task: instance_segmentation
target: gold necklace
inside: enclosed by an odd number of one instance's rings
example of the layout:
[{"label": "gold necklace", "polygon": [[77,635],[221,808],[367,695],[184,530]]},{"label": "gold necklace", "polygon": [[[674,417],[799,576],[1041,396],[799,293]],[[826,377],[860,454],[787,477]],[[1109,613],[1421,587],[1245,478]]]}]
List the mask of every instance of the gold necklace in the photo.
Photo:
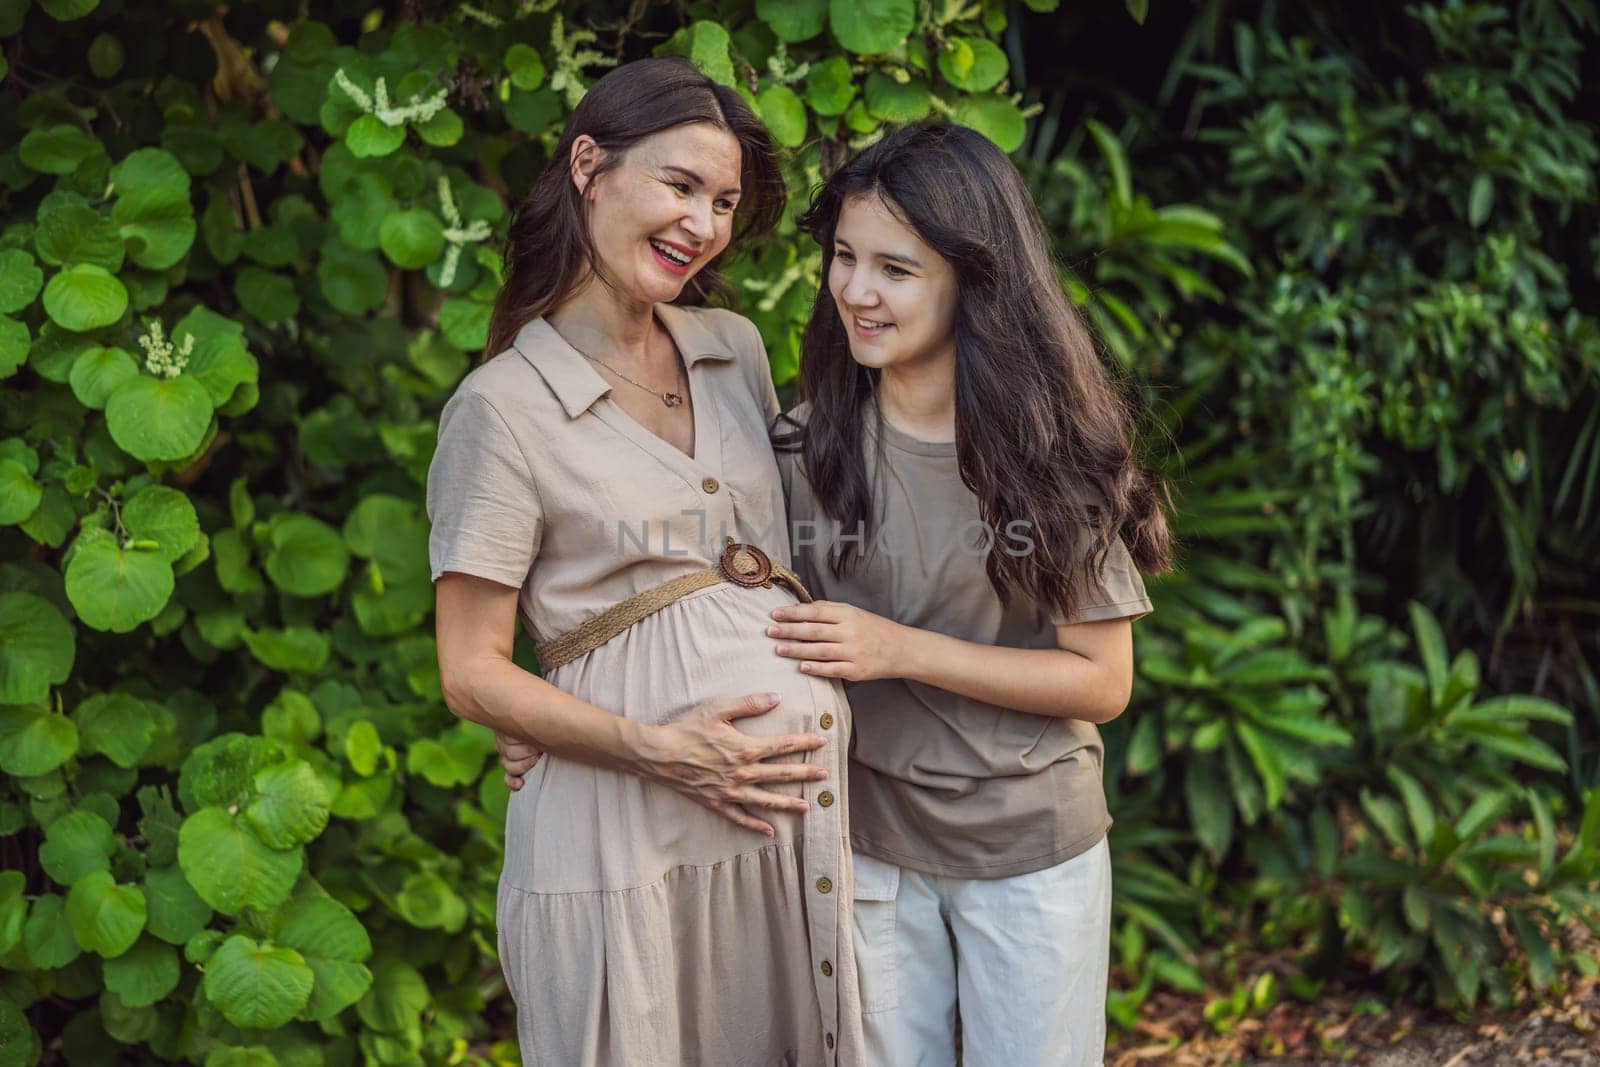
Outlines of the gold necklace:
[{"label": "gold necklace", "polygon": [[[578,349],[574,344],[573,349],[590,361],[606,368],[623,380],[659,397],[667,408],[674,407],[682,403],[683,397],[680,393],[658,391],[633,379],[609,364]],[[681,380],[681,375],[677,374],[675,366],[675,379]]]}]

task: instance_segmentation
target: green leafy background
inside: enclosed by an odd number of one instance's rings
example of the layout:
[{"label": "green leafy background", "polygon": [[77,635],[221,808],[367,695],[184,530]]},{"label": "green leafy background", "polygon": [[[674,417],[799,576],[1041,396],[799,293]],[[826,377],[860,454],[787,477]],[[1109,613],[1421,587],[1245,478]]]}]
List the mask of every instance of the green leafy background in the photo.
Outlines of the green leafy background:
[{"label": "green leafy background", "polygon": [[[760,326],[786,395],[821,263],[792,220],[823,173],[893,123],[940,115],[977,127],[1015,155],[1054,234],[1067,287],[1142,403],[1151,455],[1178,489],[1183,569],[1152,585],[1159,611],[1140,626],[1136,702],[1106,733],[1117,886],[1112,1022],[1128,1027],[1154,988],[1212,992],[1211,1026],[1352,980],[1455,1007],[1546,997],[1595,965],[1572,932],[1595,926],[1600,835],[1593,626],[1600,445],[1594,281],[1595,128],[1576,120],[1580,50],[1598,24],[1592,4],[1428,5],[1387,16],[1417,57],[1393,71],[1356,24],[1206,3],[1161,29],[1132,1],[1069,16],[1035,1],[721,0],[602,18],[563,0],[443,5],[199,5],[0,0],[0,852],[0,1055],[5,1063],[155,1059],[198,1063],[517,1062],[509,1001],[495,958],[494,905],[506,795],[488,733],[449,715],[438,688],[422,491],[439,408],[484,345],[510,200],[532,180],[585,86],[621,59],[681,53],[747,97],[786,149],[793,203],[777,234],[733,264],[730,300]],[[1246,945],[1277,952],[1283,989],[1238,969]],[[1072,79],[1020,65],[1058,43],[1085,67]],[[1143,65],[1097,77],[1093,63],[1132,51]]]}]

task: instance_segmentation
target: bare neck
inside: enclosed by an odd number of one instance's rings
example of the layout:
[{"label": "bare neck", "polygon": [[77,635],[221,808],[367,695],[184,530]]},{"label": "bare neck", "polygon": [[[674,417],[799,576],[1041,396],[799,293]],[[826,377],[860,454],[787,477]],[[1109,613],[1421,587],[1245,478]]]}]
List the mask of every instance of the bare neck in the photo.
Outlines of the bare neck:
[{"label": "bare neck", "polygon": [[665,346],[665,356],[659,341],[661,331],[654,321],[654,305],[648,301],[629,299],[592,279],[575,294],[548,315],[547,319],[560,335],[580,351],[620,365],[644,368],[671,356],[671,345]]},{"label": "bare neck", "polygon": [[893,427],[919,440],[938,443],[956,441],[954,364],[953,352],[950,359],[940,359],[910,367],[885,367],[881,373],[878,390],[878,401],[884,417]]}]

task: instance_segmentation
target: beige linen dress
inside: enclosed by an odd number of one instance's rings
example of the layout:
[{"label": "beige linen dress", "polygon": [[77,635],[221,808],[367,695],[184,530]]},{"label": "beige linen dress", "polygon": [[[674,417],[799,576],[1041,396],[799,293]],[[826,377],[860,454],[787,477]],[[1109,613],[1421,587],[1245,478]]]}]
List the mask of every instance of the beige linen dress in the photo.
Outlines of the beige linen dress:
[{"label": "beige linen dress", "polygon": [[[725,583],[691,594],[546,677],[554,685],[615,714],[651,724],[669,721],[703,700],[771,690],[782,696],[774,712],[735,723],[752,736],[817,730],[831,741],[808,758],[828,768],[827,781],[780,787],[808,798],[809,814],[759,813],[778,831],[775,840],[744,830],[655,781],[548,756],[539,760],[510,800],[497,914],[502,965],[514,999],[523,1061],[543,1065],[796,1065],[861,1063],[861,1030],[850,916],[852,882],[846,829],[848,706],[838,682],[808,677],[777,656],[764,632],[772,608],[795,600],[782,586],[748,589]],[[692,458],[645,429],[609,398],[609,383],[542,318],[523,328],[512,347],[471,372],[445,406],[428,481],[432,574],[459,571],[519,587],[519,614],[536,642],[563,634],[613,604],[671,578],[716,564],[728,537],[759,545],[780,562],[789,558],[782,489],[766,430],[779,408],[756,327],[728,311],[656,306],[686,363],[696,434]]]}]

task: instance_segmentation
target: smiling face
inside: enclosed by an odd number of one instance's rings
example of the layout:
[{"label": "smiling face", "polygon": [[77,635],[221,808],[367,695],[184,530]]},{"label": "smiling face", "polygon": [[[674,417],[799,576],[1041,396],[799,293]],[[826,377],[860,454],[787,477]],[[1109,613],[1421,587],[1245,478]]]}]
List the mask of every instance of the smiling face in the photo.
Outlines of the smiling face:
[{"label": "smiling face", "polygon": [[643,302],[668,302],[677,297],[687,281],[726,248],[731,238],[734,214],[740,195],[741,149],[733,134],[710,123],[693,123],[670,128],[640,140],[625,151],[619,165],[591,178],[592,163],[600,157],[591,138],[580,137],[573,143],[573,180],[584,192],[594,244],[607,276],[621,293]]},{"label": "smiling face", "polygon": [[958,292],[954,269],[875,194],[845,199],[834,233],[834,256],[828,272],[828,287],[840,315],[856,362],[868,367],[906,369],[955,357],[954,319]]}]

